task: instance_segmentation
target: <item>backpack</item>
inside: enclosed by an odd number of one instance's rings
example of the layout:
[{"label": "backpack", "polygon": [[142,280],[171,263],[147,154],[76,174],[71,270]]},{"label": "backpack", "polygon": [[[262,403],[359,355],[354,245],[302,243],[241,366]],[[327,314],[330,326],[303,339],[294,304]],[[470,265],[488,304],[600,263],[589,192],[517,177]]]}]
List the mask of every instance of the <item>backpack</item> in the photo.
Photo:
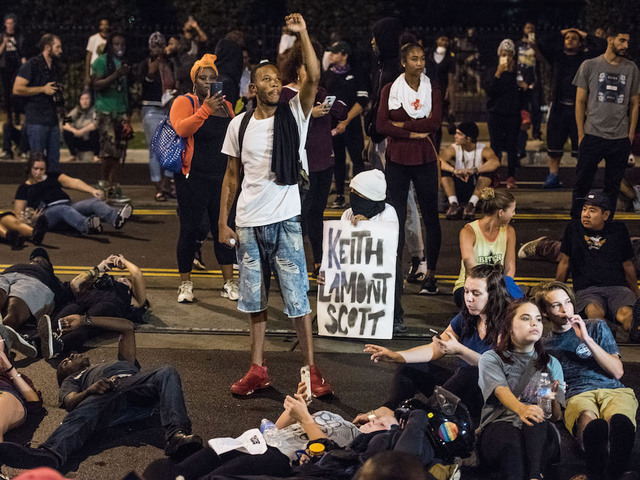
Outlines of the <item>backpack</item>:
[{"label": "backpack", "polygon": [[[186,146],[186,139],[178,135],[171,124],[170,118],[170,114],[167,114],[157,127],[151,139],[150,146],[150,151],[157,159],[164,170],[176,173],[182,172],[182,156]],[[184,95],[191,102],[192,108],[196,108],[194,102],[190,96]]]}]

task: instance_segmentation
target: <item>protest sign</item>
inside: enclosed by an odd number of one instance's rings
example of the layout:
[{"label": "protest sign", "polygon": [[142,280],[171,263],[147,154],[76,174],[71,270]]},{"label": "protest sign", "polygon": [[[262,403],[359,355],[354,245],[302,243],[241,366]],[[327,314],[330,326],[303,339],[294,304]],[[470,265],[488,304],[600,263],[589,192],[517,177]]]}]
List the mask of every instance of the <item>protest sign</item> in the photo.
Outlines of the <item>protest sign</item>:
[{"label": "protest sign", "polygon": [[320,271],[325,279],[324,285],[318,285],[317,313],[319,334],[326,336],[385,339],[392,338],[398,232],[397,223],[362,221],[356,226],[347,221],[324,221],[323,259]]}]

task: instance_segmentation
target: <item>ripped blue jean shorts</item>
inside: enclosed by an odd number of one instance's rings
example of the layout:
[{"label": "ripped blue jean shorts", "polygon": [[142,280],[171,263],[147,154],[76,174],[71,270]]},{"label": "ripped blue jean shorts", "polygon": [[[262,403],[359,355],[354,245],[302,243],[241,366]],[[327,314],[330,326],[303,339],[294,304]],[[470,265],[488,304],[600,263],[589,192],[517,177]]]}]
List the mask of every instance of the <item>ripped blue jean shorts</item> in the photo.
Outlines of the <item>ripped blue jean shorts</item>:
[{"label": "ripped blue jean shorts", "polygon": [[237,227],[238,242],[237,255],[239,270],[239,291],[238,310],[247,313],[256,313],[266,310],[268,306],[268,294],[272,272],[278,282],[284,304],[284,313],[290,318],[297,318],[311,312],[308,296],[309,284],[300,218],[297,216],[277,223],[255,227]]}]

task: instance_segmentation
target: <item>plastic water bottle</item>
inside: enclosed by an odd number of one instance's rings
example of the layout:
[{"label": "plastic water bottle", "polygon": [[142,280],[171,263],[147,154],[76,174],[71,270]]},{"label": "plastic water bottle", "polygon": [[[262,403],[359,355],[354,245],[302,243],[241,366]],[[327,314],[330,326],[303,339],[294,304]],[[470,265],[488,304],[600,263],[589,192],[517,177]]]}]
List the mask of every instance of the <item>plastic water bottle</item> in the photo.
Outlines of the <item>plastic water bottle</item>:
[{"label": "plastic water bottle", "polygon": [[261,422],[260,426],[260,430],[264,437],[267,445],[277,448],[280,446],[281,442],[278,434],[278,430],[275,424],[271,421],[265,418]]},{"label": "plastic water bottle", "polygon": [[543,411],[546,419],[550,418],[552,413],[552,385],[547,373],[542,373],[538,384],[537,395],[537,404]]}]

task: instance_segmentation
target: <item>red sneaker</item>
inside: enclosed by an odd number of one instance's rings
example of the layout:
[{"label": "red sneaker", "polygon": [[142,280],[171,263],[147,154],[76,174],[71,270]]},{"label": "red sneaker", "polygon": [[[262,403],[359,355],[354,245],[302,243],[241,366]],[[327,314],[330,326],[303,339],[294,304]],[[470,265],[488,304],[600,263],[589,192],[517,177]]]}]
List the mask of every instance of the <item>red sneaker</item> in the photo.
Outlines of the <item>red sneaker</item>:
[{"label": "red sneaker", "polygon": [[259,366],[253,362],[250,368],[243,378],[236,382],[231,387],[231,392],[236,395],[249,395],[256,390],[268,387],[270,384],[268,376],[268,371],[266,366]]},{"label": "red sneaker", "polygon": [[328,395],[333,395],[333,390],[331,384],[324,379],[319,369],[314,365],[310,365],[311,388],[313,397],[317,398]]}]

